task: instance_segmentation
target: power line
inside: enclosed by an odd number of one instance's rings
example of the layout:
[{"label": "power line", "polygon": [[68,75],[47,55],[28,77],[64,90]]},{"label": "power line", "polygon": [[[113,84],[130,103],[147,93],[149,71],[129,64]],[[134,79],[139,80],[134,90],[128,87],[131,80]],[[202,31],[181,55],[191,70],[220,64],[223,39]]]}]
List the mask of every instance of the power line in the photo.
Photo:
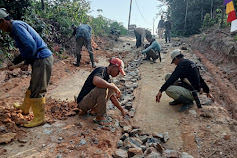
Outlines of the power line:
[{"label": "power line", "polygon": [[147,22],[142,14],[140,9],[138,5],[136,0],[135,1],[135,2],[140,14],[145,22],[150,25],[151,25],[151,24]]}]

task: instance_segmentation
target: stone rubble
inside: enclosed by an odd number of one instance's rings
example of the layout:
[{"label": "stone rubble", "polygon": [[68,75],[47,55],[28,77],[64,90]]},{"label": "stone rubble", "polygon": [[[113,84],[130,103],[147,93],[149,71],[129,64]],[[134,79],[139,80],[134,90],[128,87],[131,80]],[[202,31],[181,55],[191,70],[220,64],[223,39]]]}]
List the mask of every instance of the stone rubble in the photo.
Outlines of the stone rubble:
[{"label": "stone rubble", "polygon": [[[117,143],[117,149],[113,155],[116,158],[155,158],[192,158],[192,156],[187,153],[181,153],[178,151],[166,149],[161,144],[168,142],[169,138],[168,132],[158,133],[160,132],[154,132],[151,134],[145,133],[138,127],[130,125],[129,121],[125,119],[120,121],[119,125],[122,129],[122,135]],[[116,85],[118,85],[121,90],[122,96],[120,99],[120,102],[124,109],[129,112],[131,118],[133,118],[135,114],[136,110],[133,106],[132,102],[135,98],[133,94],[134,89],[138,87],[137,81],[141,79],[139,74],[138,67],[142,64],[141,60],[134,60],[127,63],[129,64],[125,70],[126,76],[118,80],[113,80]]]}]

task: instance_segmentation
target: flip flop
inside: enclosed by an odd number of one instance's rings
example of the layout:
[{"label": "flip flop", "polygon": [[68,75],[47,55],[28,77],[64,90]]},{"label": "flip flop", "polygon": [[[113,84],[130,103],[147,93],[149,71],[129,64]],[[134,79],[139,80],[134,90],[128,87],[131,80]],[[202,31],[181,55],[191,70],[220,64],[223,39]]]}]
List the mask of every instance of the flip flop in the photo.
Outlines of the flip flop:
[{"label": "flip flop", "polygon": [[109,127],[113,127],[109,125],[108,125],[100,124],[104,122],[106,123],[110,121],[106,120],[96,120],[96,117],[95,119],[94,117],[93,122],[101,126]]}]

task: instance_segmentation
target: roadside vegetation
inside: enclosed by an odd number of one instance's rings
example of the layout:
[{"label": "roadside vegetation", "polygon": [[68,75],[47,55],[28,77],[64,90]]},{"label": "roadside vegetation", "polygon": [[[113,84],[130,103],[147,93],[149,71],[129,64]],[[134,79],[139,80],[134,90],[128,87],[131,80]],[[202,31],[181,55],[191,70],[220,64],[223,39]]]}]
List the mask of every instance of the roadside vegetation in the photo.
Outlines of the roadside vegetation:
[{"label": "roadside vegetation", "polygon": [[[226,21],[227,21],[227,17],[225,13],[225,8],[223,5],[223,0],[181,0],[183,1],[177,0],[157,0],[168,6],[168,11],[163,13],[170,17],[172,22],[172,35],[175,36],[190,36],[196,34],[198,34],[207,29],[214,26],[214,25],[218,25],[219,27],[223,28],[229,25]],[[237,6],[237,1],[233,0],[233,1]]]},{"label": "roadside vegetation", "polygon": [[[26,22],[34,28],[41,36],[47,43],[50,48],[53,43],[63,44],[63,42],[71,36],[72,32],[71,25],[73,24],[77,25],[86,23],[92,26],[94,36],[104,36],[109,34],[111,29],[114,28],[120,31],[121,35],[127,35],[127,29],[123,25],[123,24],[106,18],[101,15],[97,17],[93,17],[89,15],[90,11],[90,4],[88,0],[47,0],[49,1],[24,0],[14,1],[2,0],[0,3],[0,8],[6,8],[9,13],[13,18],[15,20],[22,20]],[[4,33],[0,31],[0,67],[5,59],[12,59],[12,55],[8,52],[16,49],[13,41],[8,33]],[[98,8],[97,12],[102,12],[104,11]],[[53,53],[58,53],[57,51]],[[50,50],[54,51],[53,49]]]}]

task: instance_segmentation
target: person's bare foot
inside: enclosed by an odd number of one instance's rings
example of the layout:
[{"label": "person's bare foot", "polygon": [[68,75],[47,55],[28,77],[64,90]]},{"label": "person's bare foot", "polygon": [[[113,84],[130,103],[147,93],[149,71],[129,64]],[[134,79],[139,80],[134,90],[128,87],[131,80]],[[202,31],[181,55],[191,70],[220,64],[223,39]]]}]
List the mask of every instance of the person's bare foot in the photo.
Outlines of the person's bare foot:
[{"label": "person's bare foot", "polygon": [[96,109],[94,107],[92,110],[91,108],[90,114],[95,115],[96,115]]}]

